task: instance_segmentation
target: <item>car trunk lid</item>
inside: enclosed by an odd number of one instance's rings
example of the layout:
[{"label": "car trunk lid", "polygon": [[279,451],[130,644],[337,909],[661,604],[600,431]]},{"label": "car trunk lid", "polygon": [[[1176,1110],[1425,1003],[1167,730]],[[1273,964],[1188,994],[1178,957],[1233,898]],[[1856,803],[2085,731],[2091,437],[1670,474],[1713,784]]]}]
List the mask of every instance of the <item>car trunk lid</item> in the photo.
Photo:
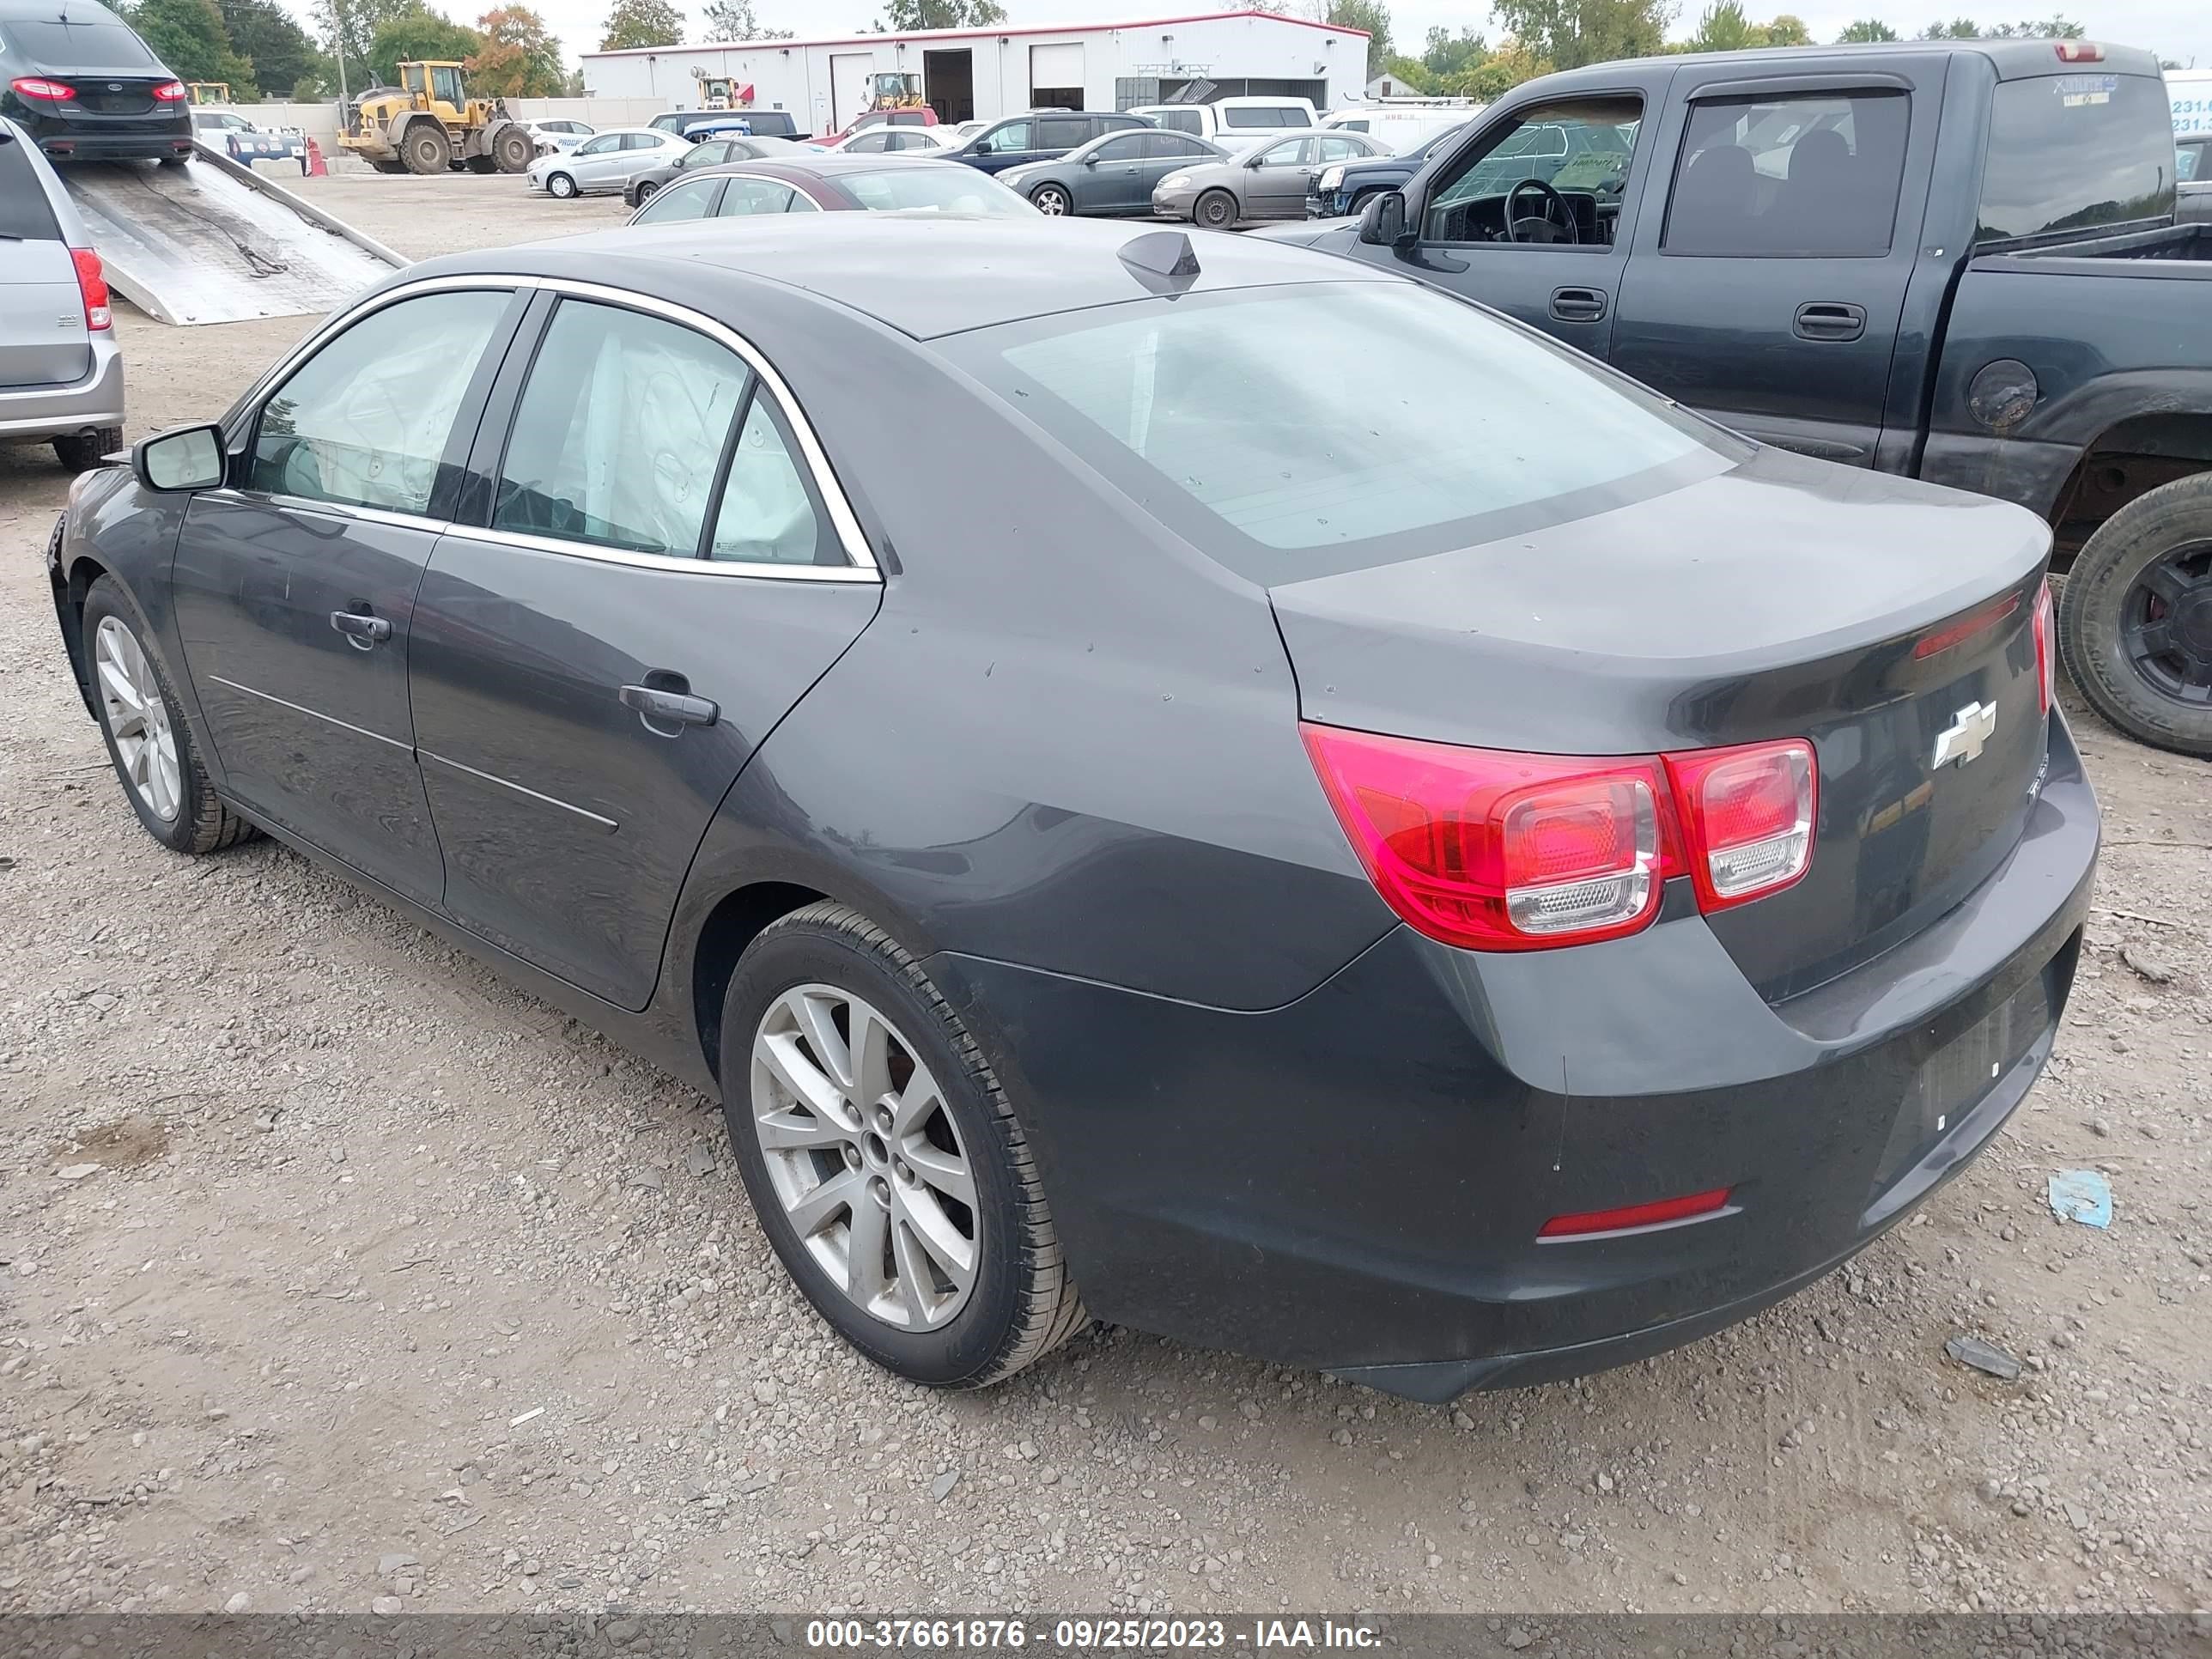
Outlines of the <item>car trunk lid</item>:
[{"label": "car trunk lid", "polygon": [[1649,754],[1792,738],[1810,739],[1818,762],[1818,823],[1811,867],[1796,886],[1711,916],[1713,930],[1761,994],[1777,1000],[1821,984],[1925,927],[1987,878],[2018,840],[2046,757],[2033,620],[2048,533],[2029,514],[2002,504],[1765,450],[1739,467],[1653,500],[1450,552],[1282,585],[1270,590],[1309,720],[1475,747],[1571,755]]}]

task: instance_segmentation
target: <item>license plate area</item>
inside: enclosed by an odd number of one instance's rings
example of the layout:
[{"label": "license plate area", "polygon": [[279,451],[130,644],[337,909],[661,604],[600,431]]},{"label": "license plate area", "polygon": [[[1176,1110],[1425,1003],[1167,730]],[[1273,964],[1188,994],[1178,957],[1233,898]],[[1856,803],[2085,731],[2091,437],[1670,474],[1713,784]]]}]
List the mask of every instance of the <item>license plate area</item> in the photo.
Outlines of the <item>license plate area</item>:
[{"label": "license plate area", "polygon": [[1919,1163],[1942,1139],[1956,1130],[1975,1106],[2051,1027],[2054,1016],[2051,968],[2046,967],[1990,1012],[1930,1053],[1917,1069],[1902,1099],[1875,1184],[1876,1193],[1882,1191],[1904,1170]]}]

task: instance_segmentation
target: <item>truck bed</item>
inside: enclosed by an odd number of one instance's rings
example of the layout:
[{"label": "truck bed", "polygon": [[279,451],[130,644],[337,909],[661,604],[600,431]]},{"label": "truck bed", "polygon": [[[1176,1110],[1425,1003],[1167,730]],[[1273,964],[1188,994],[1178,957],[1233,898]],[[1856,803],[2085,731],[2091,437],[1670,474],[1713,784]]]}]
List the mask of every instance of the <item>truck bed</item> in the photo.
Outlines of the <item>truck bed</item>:
[{"label": "truck bed", "polygon": [[[2115,263],[2165,262],[2185,266],[2212,264],[2212,224],[2191,222],[2108,235],[2087,237],[2011,252],[1998,252],[1979,256],[1972,262],[1974,269],[2021,261],[2034,261],[2038,269],[2060,268],[2079,274],[2166,274],[2114,270]],[[2176,276],[2212,279],[2212,270],[2184,269],[2172,272]]]}]

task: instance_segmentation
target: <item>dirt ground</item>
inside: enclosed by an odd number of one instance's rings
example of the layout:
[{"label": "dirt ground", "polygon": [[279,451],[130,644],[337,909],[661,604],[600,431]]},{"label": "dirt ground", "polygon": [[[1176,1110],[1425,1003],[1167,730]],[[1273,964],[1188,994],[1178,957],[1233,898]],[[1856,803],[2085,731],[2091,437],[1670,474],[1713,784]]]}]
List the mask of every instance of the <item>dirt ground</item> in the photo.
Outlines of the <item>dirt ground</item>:
[{"label": "dirt ground", "polygon": [[[2129,744],[2069,701],[2106,811],[2107,852],[2077,993],[2051,1071],[1999,1141],[1910,1225],[1785,1305],[1710,1341],[1588,1381],[1424,1409],[1302,1372],[1114,1332],[1086,1339],[994,1393],[942,1397],[878,1375],[833,1341],[784,1279],[754,1224],[710,1105],[268,841],[197,862],[160,850],[133,822],[63,665],[39,552],[68,483],[45,449],[0,453],[0,1611],[182,1609],[1422,1610],[2201,1609],[2212,1603],[2212,769]],[[532,201],[509,179],[309,180],[316,197],[411,255],[613,222],[619,204]],[[179,330],[124,313],[133,434],[217,413],[306,321]],[[2057,1220],[2045,1201],[2051,1171],[2102,1170],[2116,1194],[2109,1231]],[[2006,1384],[1944,1357],[1958,1332],[2001,1343],[2027,1367]]]}]

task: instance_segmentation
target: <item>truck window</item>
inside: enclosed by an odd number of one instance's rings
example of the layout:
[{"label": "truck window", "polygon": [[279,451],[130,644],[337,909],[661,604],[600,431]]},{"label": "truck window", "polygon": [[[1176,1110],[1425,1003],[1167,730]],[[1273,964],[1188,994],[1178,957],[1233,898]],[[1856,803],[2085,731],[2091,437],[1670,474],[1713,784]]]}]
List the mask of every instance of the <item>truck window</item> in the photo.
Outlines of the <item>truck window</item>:
[{"label": "truck window", "polygon": [[1892,246],[1910,117],[1910,98],[1903,92],[1869,92],[1701,101],[1692,106],[1676,171],[1661,247],[1668,254],[1735,257],[1881,257]]},{"label": "truck window", "polygon": [[[1581,242],[1589,244],[1594,225],[1598,243],[1613,242],[1622,198],[1629,179],[1643,111],[1642,101],[1632,96],[1614,95],[1553,102],[1528,108],[1492,142],[1456,160],[1432,194],[1424,216],[1424,240],[1446,242],[1504,241],[1505,199],[1516,185],[1530,179],[1550,185],[1565,198],[1581,228]],[[1546,199],[1534,192],[1523,192],[1515,211],[1523,217],[1541,212]],[[1536,247],[1567,244],[1520,240],[1514,246]]]},{"label": "truck window", "polygon": [[2086,72],[2003,82],[1996,88],[1976,238],[1978,242],[2154,219],[2173,211],[2175,166],[2169,100],[2162,82],[2148,76]]}]

